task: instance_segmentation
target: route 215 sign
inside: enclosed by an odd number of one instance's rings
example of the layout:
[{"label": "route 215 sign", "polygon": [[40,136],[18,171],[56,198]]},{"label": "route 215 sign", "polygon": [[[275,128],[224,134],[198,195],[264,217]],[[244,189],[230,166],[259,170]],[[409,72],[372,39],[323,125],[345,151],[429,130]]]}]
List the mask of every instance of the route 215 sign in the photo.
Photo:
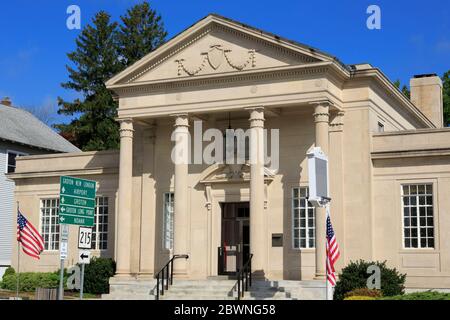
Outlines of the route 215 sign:
[{"label": "route 215 sign", "polygon": [[78,248],[81,249],[91,249],[92,245],[92,228],[86,227],[79,227],[78,244]]},{"label": "route 215 sign", "polygon": [[329,197],[328,162],[328,158],[322,151],[319,147],[315,147],[307,154],[308,158],[309,194],[309,201],[315,206],[323,206],[331,200]]}]

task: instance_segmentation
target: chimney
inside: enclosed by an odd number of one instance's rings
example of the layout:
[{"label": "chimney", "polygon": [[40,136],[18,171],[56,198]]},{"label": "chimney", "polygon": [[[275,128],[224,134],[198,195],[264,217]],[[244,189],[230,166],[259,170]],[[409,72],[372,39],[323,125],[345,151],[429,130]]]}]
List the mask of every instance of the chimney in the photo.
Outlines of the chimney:
[{"label": "chimney", "polygon": [[443,115],[443,94],[442,90],[443,86],[441,79],[435,74],[425,74],[423,75],[416,75],[410,81],[411,101],[417,107],[432,121],[437,128],[441,128],[444,126]]},{"label": "chimney", "polygon": [[4,104],[3,105],[11,107],[12,105],[12,103],[9,97],[4,97],[0,102],[0,104]]}]

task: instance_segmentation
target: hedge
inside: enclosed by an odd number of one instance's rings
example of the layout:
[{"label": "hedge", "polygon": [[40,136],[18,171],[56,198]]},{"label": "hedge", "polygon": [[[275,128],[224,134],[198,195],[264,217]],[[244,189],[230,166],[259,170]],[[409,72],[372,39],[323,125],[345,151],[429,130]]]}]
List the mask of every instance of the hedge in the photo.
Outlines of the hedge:
[{"label": "hedge", "polygon": [[[58,287],[59,279],[58,274],[54,273],[41,273],[28,272],[24,273],[19,273],[19,290],[23,292],[34,292],[36,288],[54,288]],[[3,289],[12,291],[16,290],[17,284],[17,273],[12,274],[4,275],[0,286]]]},{"label": "hedge", "polygon": [[113,259],[105,258],[99,258],[95,257],[91,259],[89,264],[85,265],[84,291],[88,293],[97,294],[109,293],[109,278],[113,277],[115,273],[116,269],[116,265]]},{"label": "hedge", "polygon": [[366,273],[369,266],[376,265],[380,268],[381,274],[381,292],[384,297],[391,296],[402,295],[404,292],[404,286],[406,275],[404,274],[400,274],[396,269],[389,268],[386,266],[386,262],[374,262],[361,260],[356,262],[350,262],[350,264],[345,267],[339,275],[339,279],[336,285],[334,295],[334,300],[342,300],[345,298],[345,294],[353,290],[363,288],[367,286],[367,280],[370,275]]},{"label": "hedge", "polygon": [[[107,258],[98,258],[94,257],[85,267],[84,288],[84,292],[88,293],[97,294],[109,293],[109,278],[113,277],[115,273],[116,267],[114,260]],[[34,292],[36,288],[55,288],[59,287],[59,271],[54,272],[42,273],[35,272],[19,273],[19,290],[23,292]],[[0,284],[0,288],[7,290],[15,291],[17,284],[17,275],[13,268],[8,268]],[[67,289],[67,282],[68,276],[66,268],[64,271],[64,288]]]}]

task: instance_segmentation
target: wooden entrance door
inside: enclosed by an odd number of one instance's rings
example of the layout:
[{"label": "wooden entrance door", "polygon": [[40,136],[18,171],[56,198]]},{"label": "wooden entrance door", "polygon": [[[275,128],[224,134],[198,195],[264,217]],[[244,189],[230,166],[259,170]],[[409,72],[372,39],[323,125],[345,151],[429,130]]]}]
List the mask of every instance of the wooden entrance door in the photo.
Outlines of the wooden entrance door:
[{"label": "wooden entrance door", "polygon": [[249,202],[244,202],[240,203],[222,203],[222,227],[221,246],[218,253],[219,259],[219,274],[226,275],[233,275],[239,270],[248,259],[250,254],[250,241]]}]

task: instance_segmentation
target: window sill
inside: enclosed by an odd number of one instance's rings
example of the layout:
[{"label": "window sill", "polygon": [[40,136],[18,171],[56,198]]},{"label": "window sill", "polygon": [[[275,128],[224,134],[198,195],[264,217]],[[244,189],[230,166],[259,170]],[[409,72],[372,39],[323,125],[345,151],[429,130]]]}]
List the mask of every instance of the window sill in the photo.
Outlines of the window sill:
[{"label": "window sill", "polygon": [[436,254],[441,252],[435,248],[416,248],[406,249],[404,248],[399,251],[400,254]]},{"label": "window sill", "polygon": [[315,253],[316,249],[314,248],[294,248],[290,250],[294,252],[297,253]]}]

